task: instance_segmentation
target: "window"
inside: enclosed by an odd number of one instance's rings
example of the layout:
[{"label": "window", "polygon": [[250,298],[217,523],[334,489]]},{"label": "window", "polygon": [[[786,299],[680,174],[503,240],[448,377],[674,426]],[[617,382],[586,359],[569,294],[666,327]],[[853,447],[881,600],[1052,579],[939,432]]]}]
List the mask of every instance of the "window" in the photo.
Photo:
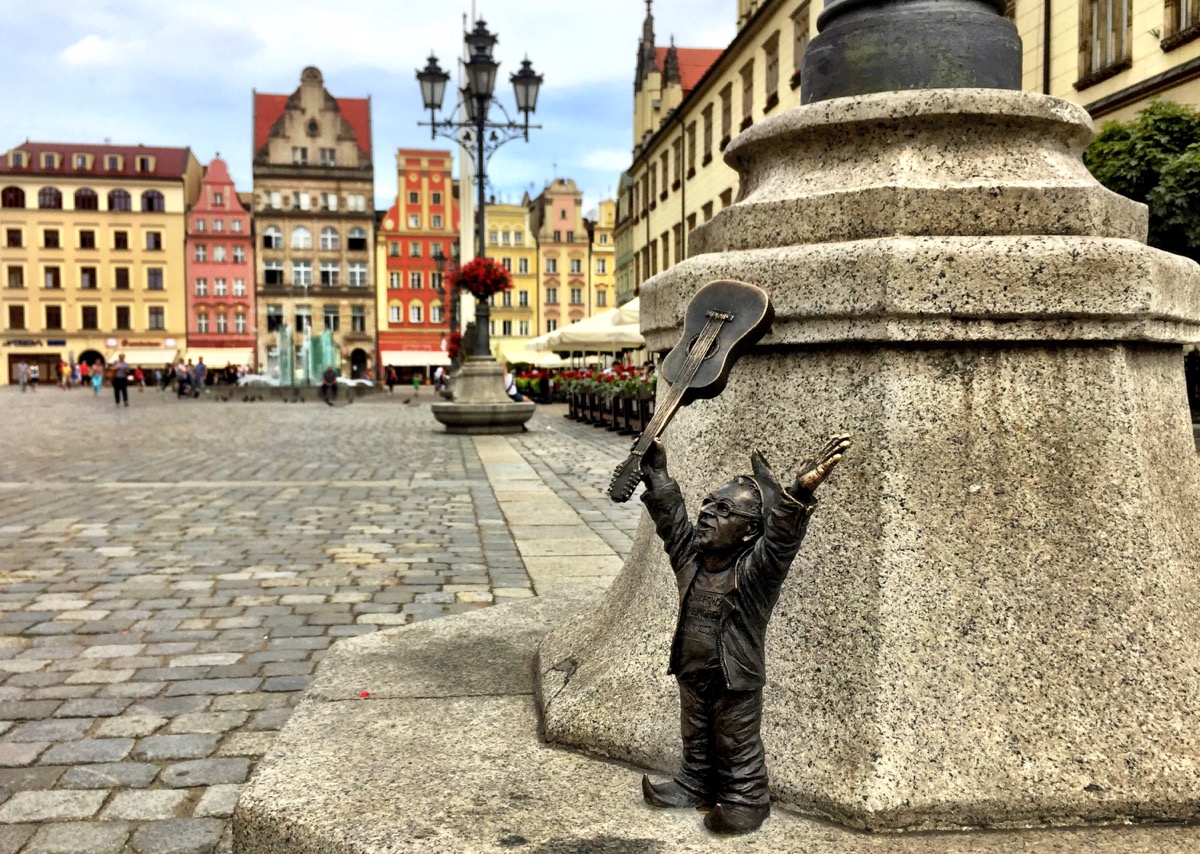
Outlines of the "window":
[{"label": "window", "polygon": [[118,230],[113,233],[113,246],[114,250],[128,250],[129,246],[128,232],[123,230]]},{"label": "window", "polygon": [[501,303],[503,307],[512,307],[512,294],[511,290],[504,290],[501,295]]},{"label": "window", "polygon": [[557,288],[553,287],[546,288],[546,303],[552,305],[558,303]]},{"label": "window", "polygon": [[399,289],[401,286],[401,276],[399,272],[393,271],[388,274],[388,287],[391,289]]},{"label": "window", "polygon": [[283,237],[281,229],[275,226],[268,226],[263,233],[263,247],[267,249],[281,249],[283,246]]},{"label": "window", "polygon": [[223,334],[227,333],[227,314],[224,312],[219,312],[216,316],[216,333]]},{"label": "window", "polygon": [[557,274],[557,260],[553,258],[546,258],[546,267],[545,272],[548,274]]},{"label": "window", "polygon": [[146,234],[146,250],[162,250],[162,236],[161,232],[155,231],[148,231]]},{"label": "window", "polygon": [[131,330],[131,308],[128,306],[117,306],[115,310],[115,324],[117,330]]},{"label": "window", "polygon": [[193,258],[195,262],[200,263],[206,262],[207,258],[207,250],[205,245],[201,244],[197,244],[194,248]]},{"label": "window", "polygon": [[213,196],[213,201],[216,206],[223,206],[224,202],[222,193],[216,192]]},{"label": "window", "polygon": [[423,306],[418,302],[413,302],[409,308],[409,322],[416,324],[423,322]]},{"label": "window", "polygon": [[44,153],[42,157],[42,165],[44,169],[55,169],[57,166],[57,158],[55,154],[51,153]]},{"label": "window", "polygon": [[363,333],[366,331],[365,320],[365,308],[361,306],[353,306],[351,309],[351,332],[358,333]]},{"label": "window", "polygon": [[443,278],[444,274],[435,271],[430,273],[430,287],[435,290],[442,291],[443,289]]},{"label": "window", "polygon": [[420,216],[419,214],[410,214],[408,217],[408,227],[412,229],[418,229],[421,227]]},{"label": "window", "polygon": [[557,319],[547,319],[547,332],[551,332],[556,331],[557,327]]},{"label": "window", "polygon": [[351,229],[348,234],[348,249],[352,251],[363,251],[367,249],[367,234],[362,228],[356,227]]},{"label": "window", "polygon": [[433,214],[431,217],[431,227],[435,229],[439,229],[443,227],[443,219],[442,215],[438,214]]},{"label": "window", "polygon": [[[569,230],[566,234],[566,243],[574,243],[575,233]],[[664,191],[665,193],[665,186]]]},{"label": "window", "polygon": [[529,336],[530,324],[528,320],[522,320],[518,322],[518,335],[524,337]]},{"label": "window", "polygon": [[4,208],[25,208],[25,193],[21,188],[9,186],[3,189],[0,193],[0,205]]},{"label": "window", "polygon": [[511,232],[507,231],[503,231],[501,235],[501,239],[502,245],[509,245],[511,241]]},{"label": "window", "polygon": [[92,266],[80,267],[80,274],[79,283],[81,289],[98,289],[98,283],[97,268]]},{"label": "window", "polygon": [[661,193],[661,199],[666,200],[668,193],[668,185],[670,172],[669,169],[671,157],[671,152],[669,149],[662,152],[660,159],[661,163],[662,188]]},{"label": "window", "polygon": [[16,151],[11,154],[11,165],[15,168],[23,168],[25,164],[25,159],[24,152]]},{"label": "window", "polygon": [[292,284],[295,286],[307,286],[312,285],[313,281],[312,272],[312,264],[308,261],[292,261]]},{"label": "window", "polygon": [[488,232],[488,242],[491,244],[498,244],[498,231],[493,230]]},{"label": "window", "polygon": [[419,242],[414,241],[409,243],[409,257],[414,258],[418,258],[422,257],[421,246]]},{"label": "window", "polygon": [[84,154],[77,154],[74,156],[75,170],[84,170],[88,169],[88,156]]},{"label": "window", "polygon": [[400,305],[394,304],[389,305],[389,323],[396,324],[401,323],[401,309]]},{"label": "window", "polygon": [[609,236],[606,232],[599,235],[599,245],[608,245],[609,241]]},{"label": "window", "polygon": [[43,248],[61,248],[60,237],[60,233],[58,229],[43,229]]},{"label": "window", "polygon": [[238,297],[244,297],[246,294],[246,282],[244,278],[235,278],[233,281],[233,296]]},{"label": "window", "polygon": [[282,195],[280,191],[271,191],[269,192],[264,192],[262,198],[262,203],[264,208],[278,210],[282,208]]},{"label": "window", "polygon": [[1123,67],[1130,58],[1131,15],[1130,10],[1131,0],[1085,0],[1081,16],[1081,42],[1083,49],[1080,59],[1080,79],[1086,86],[1088,79],[1107,71]]},{"label": "window", "polygon": [[557,243],[558,242],[562,242],[562,234],[561,230],[553,230],[553,241]]},{"label": "window", "polygon": [[529,292],[526,290],[522,290],[518,292],[518,307],[529,307]]},{"label": "window", "polygon": [[436,191],[431,193],[431,204],[436,206],[442,204],[442,193]]},{"label": "window", "polygon": [[206,229],[206,223],[204,219],[196,219],[194,225],[194,229],[199,232],[204,232]]},{"label": "window", "polygon": [[234,325],[234,331],[238,334],[245,334],[247,330],[246,327],[246,317],[244,313],[239,312],[235,314]]},{"label": "window", "polygon": [[582,294],[582,289],[578,288],[570,288],[570,303],[573,305],[579,305],[583,303]]},{"label": "window", "polygon": [[443,323],[445,318],[443,307],[439,304],[432,304],[429,308],[429,320],[431,324],[439,324]]},{"label": "window", "polygon": [[89,188],[82,188],[76,191],[74,198],[74,207],[78,210],[99,210],[99,198],[96,192]]},{"label": "window", "polygon": [[582,259],[570,259],[569,266],[570,274],[577,275],[582,274]]},{"label": "window", "polygon": [[702,207],[702,212],[705,222],[711,220],[713,215],[713,202],[707,202]]},{"label": "window", "polygon": [[98,317],[98,307],[93,305],[80,306],[80,328],[84,330],[95,330],[99,328]]},{"label": "window", "polygon": [[44,314],[45,316],[45,328],[48,330],[60,330],[63,328],[62,319],[62,306],[52,305],[54,306],[45,306]]},{"label": "window", "polygon": [[236,219],[231,222],[231,230],[236,233],[240,233],[242,230],[242,220]]},{"label": "window", "polygon": [[163,269],[158,267],[147,268],[147,286],[149,290],[163,290],[164,285],[163,274]]},{"label": "window", "polygon": [[418,271],[411,271],[409,274],[409,285],[410,289],[418,290],[422,288],[422,274]]},{"label": "window", "polygon": [[244,246],[235,246],[232,251],[233,263],[244,264],[246,259]]},{"label": "window", "polygon": [[518,274],[529,274],[529,258],[518,258]]},{"label": "window", "polygon": [[766,98],[763,111],[768,111],[779,103],[778,91],[779,71],[779,43],[780,35],[777,30],[763,43],[764,61],[764,91]]},{"label": "window", "polygon": [[703,108],[702,113],[702,144],[703,154],[701,165],[707,165],[712,159],[713,131],[713,105],[710,103]]},{"label": "window", "polygon": [[419,204],[419,193],[416,191],[408,191],[408,204]]},{"label": "window", "polygon": [[119,171],[121,168],[121,162],[122,158],[118,155],[108,155],[105,159],[106,169],[109,171]]},{"label": "window", "polygon": [[10,265],[7,269],[7,286],[10,288],[25,288],[24,275],[24,268],[20,266]]},{"label": "window", "polygon": [[116,267],[114,270],[114,285],[117,290],[127,290],[131,289],[130,269],[126,267]]},{"label": "window", "polygon": [[268,305],[266,311],[267,330],[269,333],[278,331],[283,326],[283,310],[281,305]]},{"label": "window", "polygon": [[320,284],[323,286],[337,286],[339,283],[340,269],[340,264],[336,262],[322,261],[320,267]]},{"label": "window", "polygon": [[388,244],[388,253],[389,257],[400,257],[400,244],[396,241],[390,241]]},{"label": "window", "polygon": [[312,240],[312,233],[308,228],[301,226],[296,226],[291,233],[291,249],[311,249],[313,245]]},{"label": "window", "polygon": [[197,316],[197,322],[196,324],[198,333],[205,334],[209,331],[209,320],[207,312],[200,312]]},{"label": "window", "polygon": [[[1167,13],[1166,32],[1164,41],[1175,35],[1195,27],[1200,27],[1200,4],[1194,0],[1167,0],[1166,9]],[[1164,44],[1163,49],[1169,49],[1175,46],[1175,44]],[[1176,42],[1181,44],[1188,39],[1184,37]]]},{"label": "window", "polygon": [[322,166],[336,166],[336,150],[333,148],[323,148],[325,147],[319,149],[319,164]]},{"label": "window", "polygon": [[197,278],[195,281],[195,296],[207,296],[207,278]]},{"label": "window", "polygon": [[322,192],[320,195],[321,208],[325,211],[337,211],[338,207],[338,195],[335,193]]},{"label": "window", "polygon": [[264,263],[264,285],[283,285],[283,264],[279,261],[268,261]]},{"label": "window", "polygon": [[292,146],[292,165],[307,165],[308,161],[308,151],[306,147],[302,147]]},{"label": "window", "polygon": [[157,191],[151,190],[143,193],[141,198],[142,200],[141,210],[144,212],[165,212],[165,200],[163,194]]},{"label": "window", "polygon": [[596,305],[599,307],[607,307],[607,291],[603,289],[598,289],[596,296]]},{"label": "window", "polygon": [[127,191],[120,189],[109,191],[107,202],[108,210],[113,211],[132,211],[131,195]]},{"label": "window", "polygon": [[753,111],[753,92],[754,62],[752,58],[744,65],[740,71],[742,83],[742,112],[743,118],[739,129],[744,129],[751,124]]},{"label": "window", "polygon": [[605,275],[607,272],[607,259],[601,258],[597,259],[596,266],[596,273],[599,275]]},{"label": "window", "polygon": [[152,171],[152,161],[151,157],[141,156],[136,159],[136,168],[138,172],[145,173]]},{"label": "window", "polygon": [[722,151],[731,138],[732,128],[732,83],[727,83],[720,91],[721,113],[721,142],[719,147]]},{"label": "window", "polygon": [[358,212],[365,212],[365,196],[361,194],[349,194],[347,197],[347,206],[348,210]]},{"label": "window", "polygon": [[523,245],[523,232],[514,232],[514,245]]},{"label": "window", "polygon": [[697,128],[696,122],[692,122],[687,126],[686,133],[686,143],[687,175],[689,178],[694,175],[696,166],[695,159],[696,142],[697,136],[696,134]]},{"label": "window", "polygon": [[9,248],[21,248],[23,244],[23,237],[21,229],[17,228],[8,228],[6,231],[6,246]]},{"label": "window", "polygon": [[367,284],[367,264],[364,262],[350,262],[348,266],[348,281],[350,286],[355,287],[365,287]]},{"label": "window", "polygon": [[213,261],[217,263],[224,263],[226,260],[226,246],[222,244],[213,247]]},{"label": "window", "polygon": [[312,329],[312,310],[311,306],[305,305],[296,306],[295,323],[294,330],[299,331]]},{"label": "window", "polygon": [[505,270],[511,273],[512,269],[512,259],[509,257],[504,257],[501,259],[501,263]]},{"label": "window", "polygon": [[512,334],[513,325],[511,320],[503,320],[501,323],[501,334],[504,336],[511,336]]},{"label": "window", "polygon": [[319,246],[321,250],[336,250],[340,248],[340,236],[335,228],[331,227],[325,227],[320,231]]},{"label": "window", "polygon": [[310,198],[307,192],[294,191],[292,195],[292,210],[304,210],[306,211],[310,209]]},{"label": "window", "polygon": [[809,39],[810,27],[810,2],[803,2],[791,16],[793,28],[793,71],[791,81],[792,89],[799,85],[802,63]]},{"label": "window", "polygon": [[214,220],[214,230],[217,232],[223,232],[224,228],[224,221],[220,219]]},{"label": "window", "polygon": [[214,281],[214,296],[221,297],[227,296],[227,280],[223,278],[216,278]]},{"label": "window", "polygon": [[340,317],[339,306],[327,304],[323,306],[323,330],[337,332],[340,327]]},{"label": "window", "polygon": [[38,206],[41,209],[61,209],[63,206],[61,192],[55,188],[50,187],[40,189],[38,199],[39,199]]},{"label": "window", "polygon": [[148,329],[156,331],[165,329],[165,309],[160,306],[153,306],[148,308]]}]

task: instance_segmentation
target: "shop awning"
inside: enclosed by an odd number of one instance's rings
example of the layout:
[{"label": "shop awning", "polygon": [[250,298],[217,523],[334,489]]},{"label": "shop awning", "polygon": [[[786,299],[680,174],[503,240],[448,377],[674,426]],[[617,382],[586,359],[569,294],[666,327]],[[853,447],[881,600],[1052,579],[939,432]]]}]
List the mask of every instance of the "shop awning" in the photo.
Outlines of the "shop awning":
[{"label": "shop awning", "polygon": [[239,347],[221,348],[207,347],[205,348],[188,348],[181,354],[183,358],[198,362],[201,358],[210,369],[222,369],[231,364],[250,366],[254,361],[253,349],[249,347]]},{"label": "shop awning", "polygon": [[126,362],[131,366],[147,368],[161,368],[168,363],[174,363],[183,352],[180,348],[152,347],[126,347],[114,349],[106,354],[107,361],[112,362],[122,353],[124,353]]},{"label": "shop awning", "polygon": [[440,350],[417,351],[409,350],[393,351],[385,350],[380,353],[380,361],[383,366],[404,367],[449,366],[450,362],[449,358],[445,352]]}]

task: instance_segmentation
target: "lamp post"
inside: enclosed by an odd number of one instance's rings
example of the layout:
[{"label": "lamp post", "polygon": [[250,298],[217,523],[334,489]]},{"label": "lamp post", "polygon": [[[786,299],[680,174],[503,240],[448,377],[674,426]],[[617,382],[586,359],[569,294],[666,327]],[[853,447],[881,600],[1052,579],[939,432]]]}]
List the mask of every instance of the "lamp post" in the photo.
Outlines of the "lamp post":
[{"label": "lamp post", "polygon": [[[530,114],[535,113],[538,94],[543,77],[534,71],[530,59],[523,60],[521,69],[510,76],[518,112],[523,113],[523,122],[513,121],[503,106],[493,96],[499,64],[491,55],[498,37],[490,32],[481,18],[471,32],[464,35],[469,57],[463,64],[467,86],[460,93],[459,105],[465,108],[467,121],[458,121],[452,118],[438,119],[436,115],[441,108],[450,75],[440,68],[436,56],[430,55],[427,66],[417,72],[425,108],[430,111],[430,121],[418,125],[431,127],[431,139],[441,135],[465,146],[473,146],[475,154],[475,179],[477,186],[476,237],[476,257],[486,257],[485,189],[486,185],[486,164],[492,153],[505,143],[518,138],[528,141],[528,130],[541,127],[529,123]],[[488,300],[476,300],[476,331],[473,357],[490,358]],[[489,111],[493,106],[504,116],[502,121],[489,120]]]}]

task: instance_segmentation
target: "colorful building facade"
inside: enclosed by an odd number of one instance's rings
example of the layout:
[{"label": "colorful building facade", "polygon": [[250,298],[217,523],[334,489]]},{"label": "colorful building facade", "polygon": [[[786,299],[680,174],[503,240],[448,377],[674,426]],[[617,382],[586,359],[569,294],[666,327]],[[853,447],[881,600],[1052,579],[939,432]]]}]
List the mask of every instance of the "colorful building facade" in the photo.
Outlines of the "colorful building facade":
[{"label": "colorful building facade", "polygon": [[380,378],[386,378],[386,368],[394,368],[406,381],[416,372],[428,378],[438,366],[449,366],[450,296],[444,286],[445,272],[438,272],[438,257],[445,259],[444,266],[449,268],[458,231],[457,190],[452,175],[453,157],[449,151],[400,148],[397,152],[398,196],[380,223],[376,249]]},{"label": "colorful building facade", "polygon": [[185,256],[188,320],[186,357],[196,362],[202,359],[210,369],[220,369],[230,365],[256,368],[256,342],[254,241],[250,213],[241,203],[224,161],[216,157],[205,170],[198,199],[188,214]]},{"label": "colorful building facade", "polygon": [[582,193],[572,179],[556,178],[530,204],[531,224],[538,246],[539,287],[541,302],[542,327],[537,334],[543,334],[587,317],[592,300],[587,265],[589,254],[588,231],[582,212]]},{"label": "colorful building facade", "polygon": [[299,338],[309,329],[314,336],[331,330],[349,376],[362,379],[375,372],[377,331],[374,262],[375,223],[370,98],[335,98],[326,90],[320,70],[310,66],[301,73],[300,85],[290,96],[254,92],[254,150],[253,165],[256,268],[257,353],[259,368],[271,373],[279,369],[278,331],[286,321]]},{"label": "colorful building facade", "polygon": [[491,298],[489,336],[493,354],[499,359],[515,363],[529,360],[532,354],[525,349],[525,341],[539,334],[538,250],[534,234],[530,226],[530,208],[524,204],[500,204],[493,202],[486,206],[487,256],[498,261],[511,273],[513,289]]},{"label": "colorful building facade", "polygon": [[17,363],[39,364],[42,379],[56,376],[59,362],[109,362],[122,351],[130,363],[148,368],[161,367],[182,351],[186,336],[185,253],[186,212],[199,194],[202,168],[188,148],[26,142],[0,155],[0,237],[2,241],[3,329],[0,333],[4,383],[15,382]]},{"label": "colorful building facade", "polygon": [[590,287],[593,314],[611,309],[617,305],[615,286],[615,267],[616,249],[614,235],[616,219],[616,203],[612,200],[603,200],[599,203],[595,221],[586,221],[589,238],[590,256],[588,266],[591,278]]}]

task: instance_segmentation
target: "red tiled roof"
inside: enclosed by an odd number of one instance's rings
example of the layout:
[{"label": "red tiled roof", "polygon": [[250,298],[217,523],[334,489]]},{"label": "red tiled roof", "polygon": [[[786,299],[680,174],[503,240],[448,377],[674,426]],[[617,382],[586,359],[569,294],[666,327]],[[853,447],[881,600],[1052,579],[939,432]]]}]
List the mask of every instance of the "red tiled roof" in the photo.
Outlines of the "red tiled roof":
[{"label": "red tiled roof", "polygon": [[[676,47],[676,51],[680,70],[682,89],[686,94],[692,90],[708,70],[722,55],[723,49],[687,48]],[[669,48],[656,47],[656,67],[661,71],[664,67],[665,58]]]},{"label": "red tiled roof", "polygon": [[[254,152],[258,152],[267,142],[271,128],[285,110],[289,96],[254,92]],[[359,147],[370,157],[371,151],[370,98],[335,98],[339,111],[356,135]]]},{"label": "red tiled roof", "polygon": [[[0,174],[90,175],[101,177],[172,179],[182,178],[186,172],[191,149],[147,146],[126,146],[85,143],[52,143],[26,142],[11,149],[26,153],[26,165],[21,168],[10,167],[8,157],[0,158]],[[41,165],[43,153],[61,154],[60,167],[48,170]],[[153,172],[140,172],[136,170],[138,156],[149,156],[155,158]],[[106,168],[105,156],[113,154],[123,156],[122,168],[114,171]],[[75,154],[93,155],[91,168],[76,169]]]}]

